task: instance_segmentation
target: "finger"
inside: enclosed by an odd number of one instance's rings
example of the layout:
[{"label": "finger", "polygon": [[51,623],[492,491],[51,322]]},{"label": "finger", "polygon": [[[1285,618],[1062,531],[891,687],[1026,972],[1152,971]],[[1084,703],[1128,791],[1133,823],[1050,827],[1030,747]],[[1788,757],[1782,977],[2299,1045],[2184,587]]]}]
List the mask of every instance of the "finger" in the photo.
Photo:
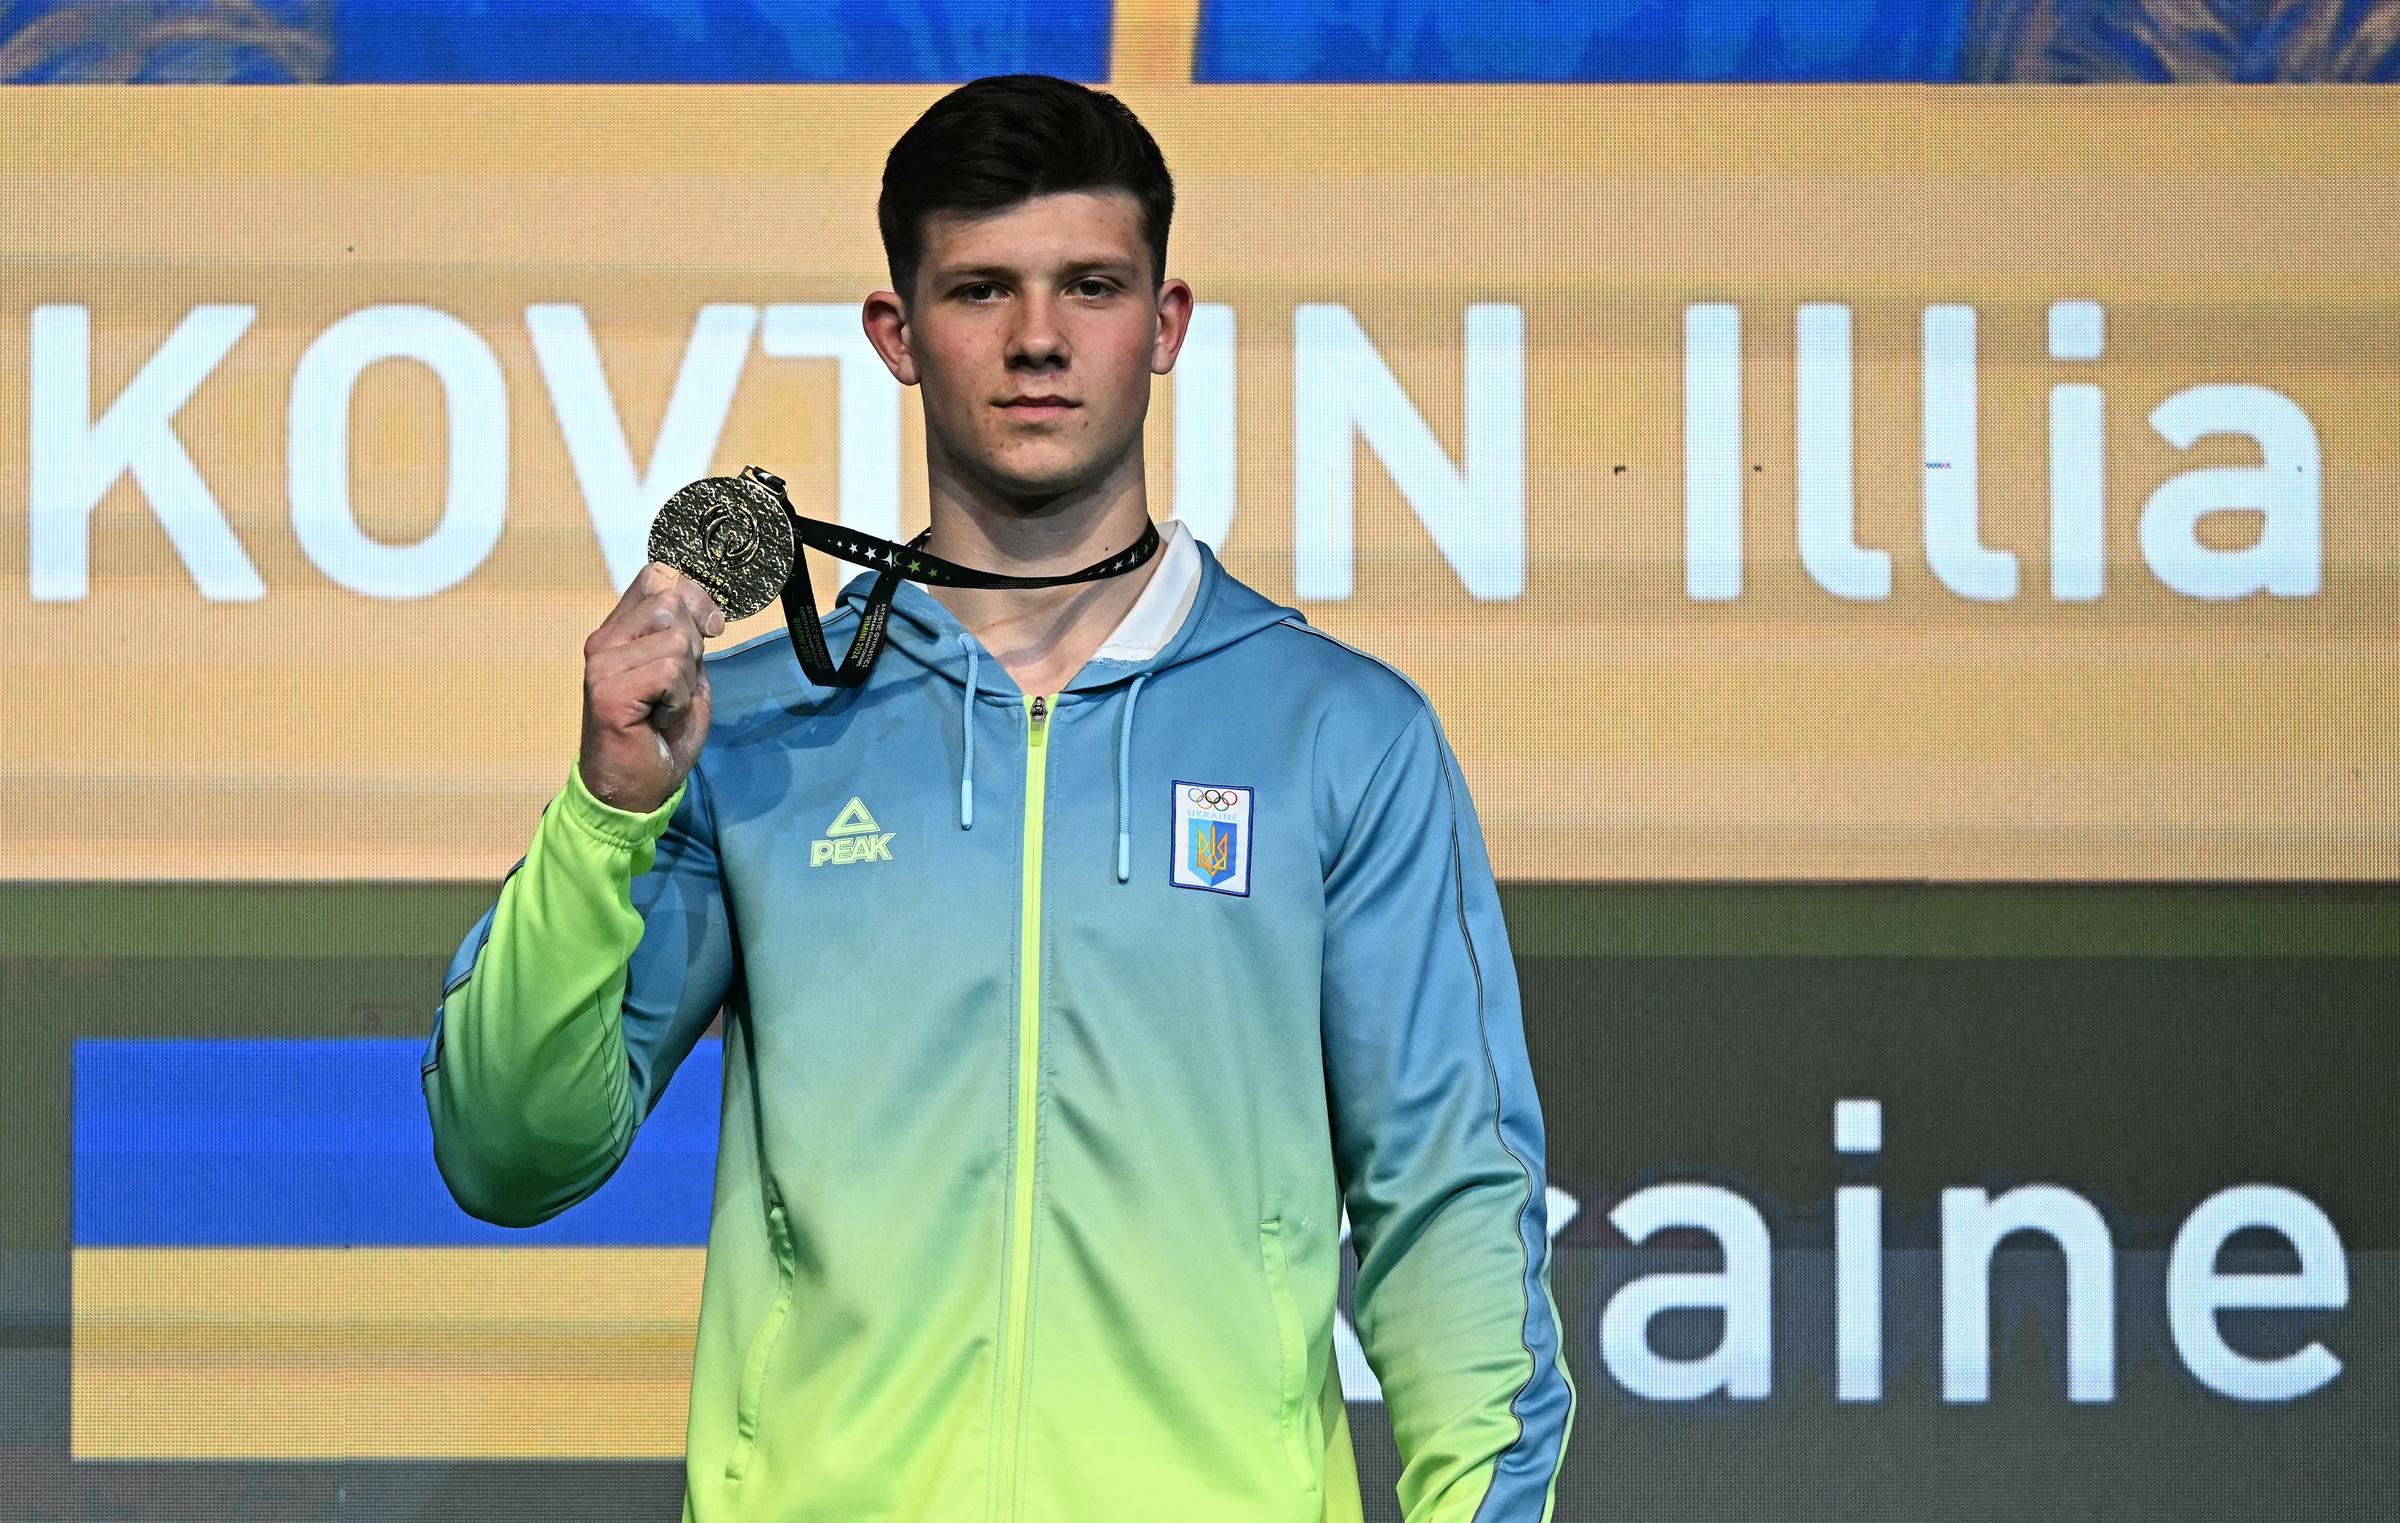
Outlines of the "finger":
[{"label": "finger", "polygon": [[[604,644],[623,643],[657,630],[682,629],[690,631],[696,644],[709,632],[707,618],[715,613],[714,603],[686,577],[655,592],[630,612]],[[694,597],[700,598],[700,607],[695,610]]]},{"label": "finger", "polygon": [[700,582],[678,572],[674,577],[655,591],[639,606],[632,619],[634,629],[655,629],[680,625],[691,628],[698,636],[720,632],[724,622],[713,597]]},{"label": "finger", "polygon": [[696,666],[700,649],[699,633],[677,612],[669,614],[674,622],[668,627],[655,630],[599,650],[587,659],[587,682],[595,688],[658,660],[675,660]]},{"label": "finger", "polygon": [[647,562],[626,587],[618,602],[594,632],[592,638],[592,646],[615,644],[626,631],[638,625],[642,606],[663,590],[683,579],[683,575],[677,568],[662,562]]},{"label": "finger", "polygon": [[671,724],[690,707],[694,680],[690,663],[671,657],[668,661],[657,663],[655,676],[645,667],[645,675],[652,679],[648,699],[652,706],[652,719],[663,725]]},{"label": "finger", "polygon": [[653,560],[644,565],[628,587],[620,603],[621,607],[634,606],[685,579],[679,568],[664,562]]},{"label": "finger", "polygon": [[606,706],[627,724],[654,723],[664,717],[671,717],[680,695],[689,690],[682,657],[666,656],[643,661],[623,671],[614,682],[615,700]]},{"label": "finger", "polygon": [[706,635],[722,634],[727,621],[712,594],[695,579],[684,577],[674,586],[698,628]]}]

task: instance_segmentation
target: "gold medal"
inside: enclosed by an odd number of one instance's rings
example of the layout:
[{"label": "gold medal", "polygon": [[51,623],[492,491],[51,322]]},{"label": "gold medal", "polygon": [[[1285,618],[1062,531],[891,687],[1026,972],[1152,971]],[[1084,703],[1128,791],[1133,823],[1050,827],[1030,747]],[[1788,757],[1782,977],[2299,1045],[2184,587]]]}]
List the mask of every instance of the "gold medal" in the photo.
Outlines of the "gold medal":
[{"label": "gold medal", "polygon": [[658,509],[647,540],[649,559],[677,567],[710,593],[729,623],[753,615],[776,599],[791,577],[798,549],[791,512],[779,489],[783,485],[750,466],[738,477],[705,477],[678,490]]}]

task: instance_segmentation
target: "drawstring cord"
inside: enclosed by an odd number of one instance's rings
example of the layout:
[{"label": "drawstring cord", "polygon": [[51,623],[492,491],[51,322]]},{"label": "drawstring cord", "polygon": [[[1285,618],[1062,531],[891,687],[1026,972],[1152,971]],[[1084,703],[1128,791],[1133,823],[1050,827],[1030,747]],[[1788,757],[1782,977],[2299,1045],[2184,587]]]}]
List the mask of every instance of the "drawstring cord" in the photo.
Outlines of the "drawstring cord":
[{"label": "drawstring cord", "polygon": [[1129,689],[1119,728],[1117,766],[1118,799],[1117,878],[1120,883],[1130,880],[1130,840],[1129,743],[1135,704],[1149,673],[1143,672],[1135,677]]},{"label": "drawstring cord", "polygon": [[[1120,720],[1117,739],[1118,818],[1116,876],[1120,884],[1130,880],[1130,737],[1137,698],[1150,673],[1142,672],[1133,679]],[[973,705],[978,694],[978,649],[971,635],[963,632],[956,639],[966,656],[966,679],[962,697],[962,722],[964,746],[960,787],[960,828],[971,829],[973,802],[972,784],[975,728]]]},{"label": "drawstring cord", "polygon": [[960,824],[962,829],[972,829],[972,776],[975,728],[973,706],[977,691],[977,649],[971,634],[962,632],[956,639],[966,654],[967,673],[962,703],[962,722],[964,733],[964,752],[960,790]]}]

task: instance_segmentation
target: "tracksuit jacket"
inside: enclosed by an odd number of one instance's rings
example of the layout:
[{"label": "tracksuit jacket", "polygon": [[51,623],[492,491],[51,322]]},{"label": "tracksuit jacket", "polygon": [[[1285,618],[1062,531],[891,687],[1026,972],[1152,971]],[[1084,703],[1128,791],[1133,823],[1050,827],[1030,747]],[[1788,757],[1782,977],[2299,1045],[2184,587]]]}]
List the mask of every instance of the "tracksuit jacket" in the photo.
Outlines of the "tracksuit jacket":
[{"label": "tracksuit jacket", "polygon": [[[1174,521],[1158,567],[1117,632],[1058,694],[1029,695],[920,584],[899,584],[884,654],[861,687],[819,688],[800,671],[786,630],[705,654],[712,726],[692,774],[647,815],[599,802],[574,770],[448,969],[421,1073],[440,1173],[465,1211],[495,1224],[537,1225],[590,1195],[621,1163],[678,1066],[723,1007],[722,1121],[687,1426],[686,1523],[1356,1523],[1363,1515],[1334,1342],[1344,1212],[1358,1261],[1352,1315],[1396,1434],[1407,1523],[1548,1523],[1575,1405],[1549,1285],[1544,1133],[1508,941],[1475,813],[1432,707],[1411,680],[1239,582]],[[838,653],[860,618],[873,572],[848,582],[825,628]]]}]

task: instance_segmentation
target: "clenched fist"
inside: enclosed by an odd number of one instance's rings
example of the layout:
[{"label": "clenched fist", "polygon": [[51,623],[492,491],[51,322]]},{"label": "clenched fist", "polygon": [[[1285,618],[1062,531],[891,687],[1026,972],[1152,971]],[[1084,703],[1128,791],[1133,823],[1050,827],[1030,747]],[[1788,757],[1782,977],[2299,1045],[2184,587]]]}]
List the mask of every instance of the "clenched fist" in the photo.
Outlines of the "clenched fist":
[{"label": "clenched fist", "polygon": [[711,694],[701,655],[706,636],[722,633],[727,623],[709,592],[676,568],[653,560],[635,577],[614,609],[585,642],[582,725],[578,767],[585,788],[604,803],[632,812],[648,813],[662,805],[688,775],[707,736]]}]

